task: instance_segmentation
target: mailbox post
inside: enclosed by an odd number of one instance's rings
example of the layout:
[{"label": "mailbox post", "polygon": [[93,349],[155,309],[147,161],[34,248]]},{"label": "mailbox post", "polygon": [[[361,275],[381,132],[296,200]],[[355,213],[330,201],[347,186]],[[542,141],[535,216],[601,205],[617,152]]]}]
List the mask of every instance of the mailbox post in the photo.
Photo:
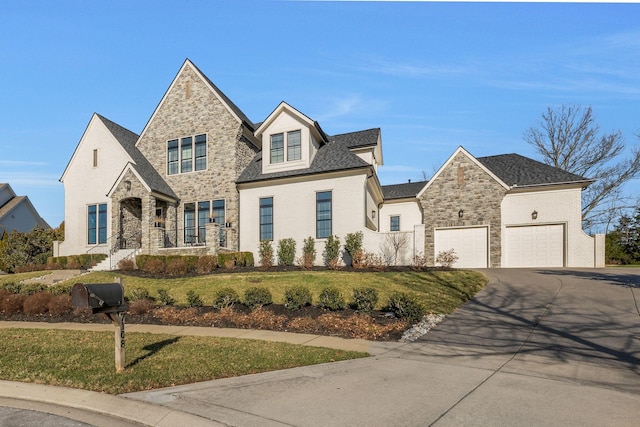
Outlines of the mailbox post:
[{"label": "mailbox post", "polygon": [[115,327],[115,361],[116,371],[120,372],[124,370],[125,358],[125,333],[124,324],[125,312],[128,307],[125,302],[124,297],[124,289],[121,281],[117,283],[97,284],[86,284],[76,283],[71,289],[72,306],[78,308],[90,308],[93,314],[103,313],[111,320]]}]

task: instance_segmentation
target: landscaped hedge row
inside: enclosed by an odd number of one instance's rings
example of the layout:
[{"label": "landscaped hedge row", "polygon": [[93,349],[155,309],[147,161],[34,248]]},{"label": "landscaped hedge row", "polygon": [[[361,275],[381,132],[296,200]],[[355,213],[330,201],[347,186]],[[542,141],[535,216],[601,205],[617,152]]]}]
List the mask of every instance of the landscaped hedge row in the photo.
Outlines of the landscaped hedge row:
[{"label": "landscaped hedge row", "polygon": [[79,255],[75,255],[54,257],[48,257],[46,268],[50,270],[55,269],[72,269],[89,268],[97,264],[108,257],[106,254],[83,254]]},{"label": "landscaped hedge row", "polygon": [[[157,255],[140,255],[136,256],[135,265],[141,270],[153,274],[167,274],[173,276],[179,276],[187,273],[194,272],[201,274],[206,274],[211,273],[218,267],[229,269],[235,268],[236,266],[245,267],[251,267],[254,263],[252,252],[226,252],[213,256],[207,255],[203,256]],[[120,270],[128,270],[133,268],[132,262],[121,262],[119,266]]]}]

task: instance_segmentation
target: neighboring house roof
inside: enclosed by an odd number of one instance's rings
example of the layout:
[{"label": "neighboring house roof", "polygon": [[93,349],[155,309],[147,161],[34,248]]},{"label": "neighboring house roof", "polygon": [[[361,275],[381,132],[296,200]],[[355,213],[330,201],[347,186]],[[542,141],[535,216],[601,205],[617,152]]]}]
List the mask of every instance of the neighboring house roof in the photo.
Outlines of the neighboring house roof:
[{"label": "neighboring house roof", "polygon": [[310,167],[305,169],[290,170],[264,174],[262,172],[262,152],[258,153],[236,181],[238,183],[245,183],[282,178],[308,175],[371,167],[370,165],[355,154],[350,151],[346,144],[339,143],[335,140],[320,147],[315,156]]},{"label": "neighboring house roof", "polygon": [[477,160],[509,186],[514,187],[531,186],[555,184],[578,183],[583,183],[587,184],[593,182],[592,180],[534,160],[517,154],[505,154],[485,157],[478,157]]},{"label": "neighboring house roof", "polygon": [[387,185],[381,187],[385,200],[390,200],[411,198],[415,198],[422,189],[426,185],[428,181],[419,181],[415,182],[410,182],[401,184]]},{"label": "neighboring house roof", "polygon": [[131,158],[133,162],[131,166],[137,173],[143,181],[147,184],[151,191],[160,193],[177,199],[178,197],[168,184],[164,180],[157,171],[140,152],[135,145],[138,139],[138,135],[133,132],[102,116],[96,113],[96,116],[100,119]]},{"label": "neighboring house roof", "polygon": [[[0,206],[0,223],[4,222],[3,220],[10,215],[12,211],[16,210],[20,206],[25,206],[31,213],[36,223],[35,225],[38,225],[44,228],[50,228],[49,224],[40,216],[35,208],[32,204],[27,196],[15,196],[8,201],[4,205]],[[30,231],[28,230],[18,230],[21,231]],[[5,231],[11,231],[10,229]]]}]

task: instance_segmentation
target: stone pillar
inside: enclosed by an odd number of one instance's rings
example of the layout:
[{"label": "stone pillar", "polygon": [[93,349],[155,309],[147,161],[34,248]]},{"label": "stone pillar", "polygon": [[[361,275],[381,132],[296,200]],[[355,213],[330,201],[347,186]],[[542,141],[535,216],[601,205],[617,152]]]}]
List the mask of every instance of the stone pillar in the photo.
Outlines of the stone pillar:
[{"label": "stone pillar", "polygon": [[214,222],[210,222],[205,225],[206,235],[206,245],[209,251],[209,255],[217,255],[219,250],[220,242],[220,225]]}]

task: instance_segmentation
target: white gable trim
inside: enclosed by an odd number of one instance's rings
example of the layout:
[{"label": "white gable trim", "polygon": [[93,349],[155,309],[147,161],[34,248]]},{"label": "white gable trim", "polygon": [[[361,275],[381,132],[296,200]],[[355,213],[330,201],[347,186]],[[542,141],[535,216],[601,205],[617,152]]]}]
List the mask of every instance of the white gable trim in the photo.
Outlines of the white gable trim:
[{"label": "white gable trim", "polygon": [[128,158],[133,161],[128,153],[105,124],[100,118],[98,114],[94,112],[81,137],[73,153],[71,158],[68,163],[59,181],[63,183],[66,175],[80,150],[80,148],[85,141],[89,130],[95,123],[99,123],[99,125],[103,127],[111,137],[113,142],[126,156]]},{"label": "white gable trim", "polygon": [[211,84],[209,80],[202,73],[188,58],[187,58],[178,72],[149,119],[140,135],[136,147],[140,140],[142,140],[149,126],[153,121],[157,113],[163,105],[168,95],[173,89],[178,79],[187,67],[190,67],[195,73],[211,91],[218,100],[238,122],[240,125],[244,122],[225,101],[215,88]]},{"label": "white gable trim", "polygon": [[309,129],[319,141],[324,141],[324,136],[320,134],[320,133],[316,127],[316,123],[310,118],[285,102],[283,100],[262,123],[254,133],[254,134],[258,139],[264,132],[273,122],[273,121],[283,113],[291,115],[307,125]]},{"label": "white gable trim", "polygon": [[459,146],[456,150],[442,166],[438,170],[435,175],[431,178],[423,188],[417,195],[416,197],[421,197],[424,193],[431,185],[443,172],[446,168],[453,160],[459,153],[461,153],[468,157],[471,161],[485,172],[495,180],[499,184],[506,190],[512,189],[511,187],[505,183],[481,163],[477,159],[461,146]]},{"label": "white gable trim", "polygon": [[115,190],[123,179],[127,171],[131,171],[141,183],[148,192],[151,192],[151,188],[149,186],[136,170],[133,166],[133,162],[129,162],[123,169],[106,196],[110,198]]}]

